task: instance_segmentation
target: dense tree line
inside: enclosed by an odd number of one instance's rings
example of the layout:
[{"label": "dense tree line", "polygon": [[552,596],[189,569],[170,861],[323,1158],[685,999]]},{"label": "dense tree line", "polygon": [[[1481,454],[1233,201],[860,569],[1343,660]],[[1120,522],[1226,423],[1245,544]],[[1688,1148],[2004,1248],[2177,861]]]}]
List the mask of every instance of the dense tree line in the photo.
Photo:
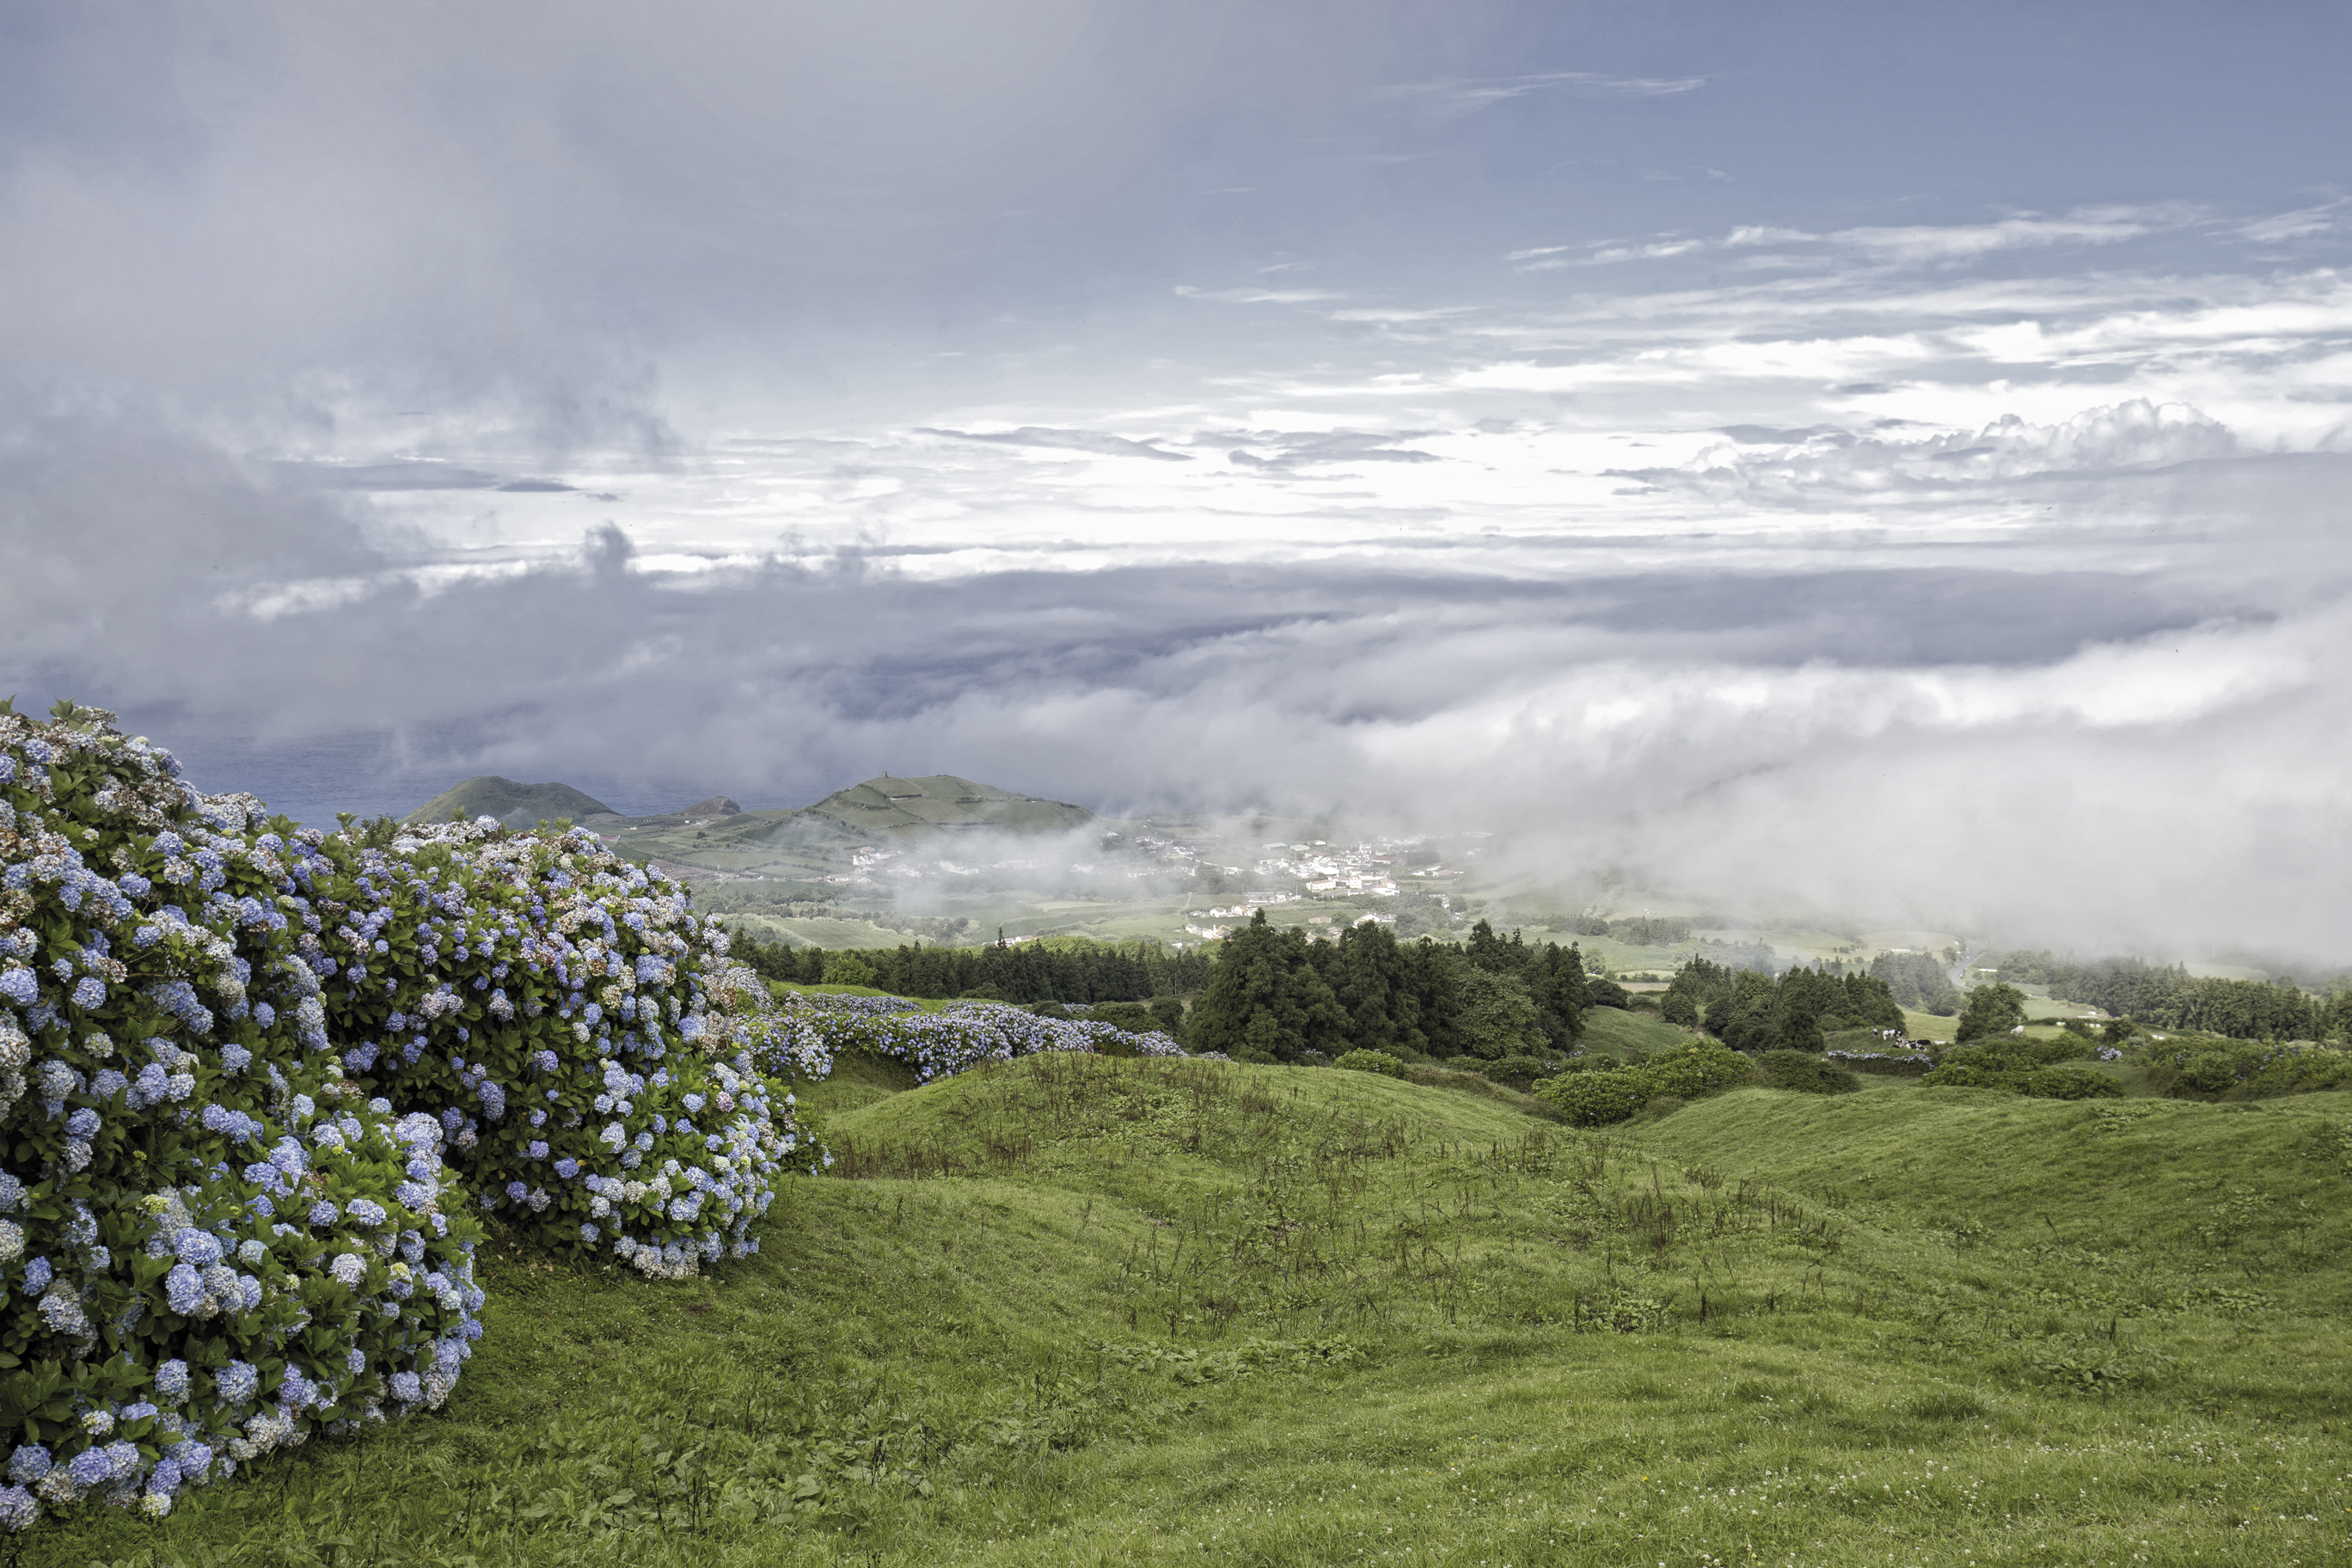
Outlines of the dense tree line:
[{"label": "dense tree line", "polygon": [[1495,1059],[1571,1046],[1581,1030],[1587,983],[1578,949],[1500,936],[1482,919],[1461,947],[1424,939],[1402,944],[1382,923],[1349,927],[1334,941],[1312,941],[1296,928],[1271,925],[1261,911],[1222,944],[1213,979],[1187,1021],[1186,1045],[1195,1051],[1221,1051],[1238,1059],[1286,1062],[1361,1049],[1445,1058],[1465,1055]]},{"label": "dense tree line", "polygon": [[1661,1002],[1661,1015],[1666,1021],[1703,1028],[1736,1049],[1751,1052],[1769,1049],[1822,1050],[1826,1034],[1857,1028],[1902,1028],[1904,1013],[1886,982],[1878,976],[1828,968],[1794,968],[1778,977],[1694,957],[1679,969]]},{"label": "dense tree line", "polygon": [[1990,962],[2003,981],[2045,985],[2053,998],[2082,1003],[2158,1029],[2202,1033],[2251,1040],[2317,1039],[2352,1028],[2352,992],[2322,1003],[2291,983],[2195,977],[2180,966],[2153,965],[2135,959],[2119,958],[2083,963],[2038,951],[1997,954]]},{"label": "dense tree line", "polygon": [[1104,942],[1071,938],[964,948],[904,944],[895,948],[831,952],[816,947],[789,948],[744,936],[731,951],[766,978],[803,984],[848,981],[913,997],[940,998],[975,996],[1017,1004],[1056,1002],[1080,1005],[1190,994],[1208,987],[1214,968],[1211,957],[1199,948],[1171,951],[1156,942]]}]

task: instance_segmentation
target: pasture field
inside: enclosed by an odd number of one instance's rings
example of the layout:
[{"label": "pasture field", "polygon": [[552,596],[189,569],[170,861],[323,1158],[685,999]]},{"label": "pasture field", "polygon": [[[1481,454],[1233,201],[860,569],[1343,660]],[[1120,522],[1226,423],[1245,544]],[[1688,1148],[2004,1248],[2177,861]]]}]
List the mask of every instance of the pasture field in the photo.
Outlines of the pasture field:
[{"label": "pasture field", "polygon": [[900,1068],[853,1060],[802,1098],[827,1119],[835,1173],[794,1182],[769,1216],[760,1256],[670,1286],[570,1270],[490,1247],[486,1336],[446,1413],[274,1458],[154,1522],[110,1513],[24,1538],[24,1564],[970,1564],[1318,1563],[1629,1565],[2311,1564],[2352,1562],[2352,1348],[2342,1328],[2352,1293],[2352,1095],[2240,1105],[2048,1101],[1890,1083],[1839,1098],[1743,1088],[1634,1128],[1581,1134],[1484,1097],[1352,1072],[1059,1055],[913,1088]]},{"label": "pasture field", "polygon": [[1584,1050],[1603,1052],[1622,1058],[1630,1047],[1646,1050],[1673,1049],[1690,1043],[1696,1037],[1690,1031],[1664,1022],[1654,1015],[1616,1008],[1587,1007],[1582,1014],[1584,1030],[1580,1044]]}]

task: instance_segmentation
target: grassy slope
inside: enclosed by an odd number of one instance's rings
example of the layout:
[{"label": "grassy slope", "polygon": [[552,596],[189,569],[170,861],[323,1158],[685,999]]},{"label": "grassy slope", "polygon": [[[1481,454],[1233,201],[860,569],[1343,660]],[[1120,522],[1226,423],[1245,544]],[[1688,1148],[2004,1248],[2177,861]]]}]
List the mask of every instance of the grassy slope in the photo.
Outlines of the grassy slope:
[{"label": "grassy slope", "polygon": [[114,1516],[37,1539],[27,1563],[330,1561],[426,1563],[2321,1563],[2347,1555],[2345,1299],[2352,1096],[2317,1096],[2258,1107],[2058,1104],[1903,1085],[1831,1100],[1741,1089],[1618,1138],[1578,1137],[1487,1100],[1346,1072],[1042,1058],[906,1093],[879,1068],[815,1092],[856,1178],[798,1182],[770,1221],[764,1255],[709,1279],[657,1288],[491,1256],[488,1333],[446,1414],[264,1464],[258,1478],[184,1504],[163,1534]]},{"label": "grassy slope", "polygon": [[1587,1007],[1582,1014],[1584,1030],[1580,1044],[1587,1052],[1601,1051],[1622,1057],[1631,1046],[1649,1050],[1677,1047],[1695,1040],[1695,1035],[1649,1014],[1611,1007]]}]

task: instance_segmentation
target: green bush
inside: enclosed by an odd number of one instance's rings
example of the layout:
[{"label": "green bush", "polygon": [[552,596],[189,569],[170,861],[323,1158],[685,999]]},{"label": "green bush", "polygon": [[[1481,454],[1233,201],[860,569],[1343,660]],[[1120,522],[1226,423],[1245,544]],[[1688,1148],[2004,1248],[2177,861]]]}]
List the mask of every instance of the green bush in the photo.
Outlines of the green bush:
[{"label": "green bush", "polygon": [[1657,1093],[1641,1073],[1633,1070],[1577,1072],[1555,1077],[1536,1084],[1534,1096],[1561,1110],[1572,1124],[1582,1126],[1603,1125],[1627,1120]]},{"label": "green bush", "polygon": [[1757,1069],[1747,1058],[1709,1041],[1662,1054],[1639,1066],[1612,1070],[1566,1072],[1535,1085],[1534,1095],[1563,1111],[1577,1125],[1600,1125],[1626,1120],[1653,1100],[1668,1095],[1685,1101],[1748,1080]]},{"label": "green bush", "polygon": [[1861,1087],[1859,1079],[1853,1073],[1807,1053],[1790,1050],[1776,1050],[1764,1053],[1758,1060],[1769,1076],[1772,1087],[1802,1092],[1833,1094],[1857,1091]]},{"label": "green bush", "polygon": [[1748,1080],[1755,1071],[1754,1063],[1745,1057],[1711,1041],[1654,1055],[1637,1070],[1655,1085],[1654,1092],[1675,1094],[1688,1100]]},{"label": "green bush", "polygon": [[2024,1075],[2021,1091],[2032,1097],[2073,1100],[2124,1098],[2124,1089],[2116,1080],[2102,1073],[2078,1067],[2059,1066],[2039,1068]]},{"label": "green bush", "polygon": [[1560,1068],[1552,1058],[1530,1055],[1511,1055],[1496,1060],[1478,1063],[1476,1068],[1492,1080],[1525,1091],[1536,1081],[1557,1073]]},{"label": "green bush", "polygon": [[1344,1069],[1374,1073],[1399,1079],[1407,1077],[1407,1066],[1402,1059],[1386,1052],[1370,1049],[1354,1049],[1342,1054],[1333,1061],[1332,1066]]},{"label": "green bush", "polygon": [[2239,1080],[2239,1066],[2231,1052],[2206,1051],[2189,1057],[2174,1075],[2170,1092],[2219,1095],[2237,1088]]},{"label": "green bush", "polygon": [[2163,1041],[2143,1037],[2131,1053],[2147,1063],[2155,1086],[2174,1098],[2266,1097],[2337,1089],[2352,1083],[2352,1053],[2332,1047],[2231,1041],[2211,1037],[2174,1038]]}]

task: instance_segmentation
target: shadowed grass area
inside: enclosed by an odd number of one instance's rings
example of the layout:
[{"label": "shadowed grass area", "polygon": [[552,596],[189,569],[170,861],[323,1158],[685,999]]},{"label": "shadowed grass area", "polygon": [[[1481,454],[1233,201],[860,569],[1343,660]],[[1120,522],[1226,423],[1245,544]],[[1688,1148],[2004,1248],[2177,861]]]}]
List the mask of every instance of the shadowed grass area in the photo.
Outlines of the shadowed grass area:
[{"label": "shadowed grass area", "polygon": [[1360,1073],[1066,1056],[1036,1058],[911,1090],[869,1062],[812,1093],[841,1154],[835,1177],[795,1183],[769,1220],[764,1253],[712,1279],[666,1287],[558,1270],[501,1250],[487,1258],[488,1332],[448,1411],[352,1443],[309,1448],[186,1501],[163,1527],[113,1515],[32,1538],[26,1563],[2322,1563],[2351,1554],[2344,1335],[2352,1097],[2322,1094],[2264,1106],[2053,1102],[1892,1083],[1834,1098],[1743,1089],[1607,1137],[1538,1121],[1496,1098]]}]

